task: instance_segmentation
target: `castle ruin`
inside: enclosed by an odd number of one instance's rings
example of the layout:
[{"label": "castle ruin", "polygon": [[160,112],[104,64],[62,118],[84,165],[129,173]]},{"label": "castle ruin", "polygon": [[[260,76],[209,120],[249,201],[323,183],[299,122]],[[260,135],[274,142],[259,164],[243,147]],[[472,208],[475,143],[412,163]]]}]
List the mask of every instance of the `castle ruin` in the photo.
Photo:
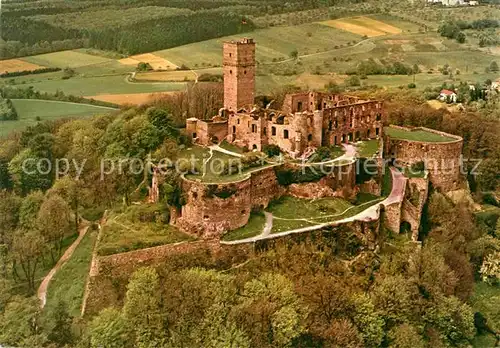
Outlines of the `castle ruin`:
[{"label": "castle ruin", "polygon": [[224,107],[218,115],[209,120],[201,120],[194,118],[187,120],[187,132],[194,142],[203,145],[218,143],[224,140],[246,149],[262,151],[265,145],[277,145],[284,152],[293,157],[297,157],[318,147],[336,145],[354,141],[379,138],[382,134],[384,115],[382,101],[362,100],[356,97],[334,94],[311,92],[288,94],[280,111],[270,107],[262,108],[254,105],[255,91],[255,42],[251,39],[243,39],[224,43],[223,59],[224,71]]}]

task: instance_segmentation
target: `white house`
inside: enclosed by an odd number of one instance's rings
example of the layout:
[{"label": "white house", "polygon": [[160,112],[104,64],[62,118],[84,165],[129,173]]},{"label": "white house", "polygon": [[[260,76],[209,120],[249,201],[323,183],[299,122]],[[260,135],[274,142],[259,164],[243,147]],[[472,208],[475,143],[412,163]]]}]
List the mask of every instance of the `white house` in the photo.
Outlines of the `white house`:
[{"label": "white house", "polygon": [[457,100],[457,94],[453,91],[445,89],[442,89],[437,99],[444,102],[450,102],[455,103]]}]

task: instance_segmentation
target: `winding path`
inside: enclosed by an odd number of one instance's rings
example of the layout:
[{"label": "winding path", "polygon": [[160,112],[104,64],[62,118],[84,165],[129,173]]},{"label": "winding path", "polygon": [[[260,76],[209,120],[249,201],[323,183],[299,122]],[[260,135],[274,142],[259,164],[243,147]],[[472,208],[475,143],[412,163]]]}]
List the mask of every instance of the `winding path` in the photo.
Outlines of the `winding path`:
[{"label": "winding path", "polygon": [[269,233],[272,228],[272,214],[266,212],[266,223],[263,232],[258,236],[232,241],[221,241],[221,244],[232,245],[251,243],[261,240],[272,239],[289,235],[291,234],[307,232],[318,230],[326,227],[339,225],[345,223],[355,221],[372,221],[378,219],[380,214],[380,205],[386,206],[403,201],[404,195],[404,190],[406,183],[406,179],[402,173],[395,168],[390,168],[392,177],[392,189],[390,195],[384,200],[379,203],[374,205],[355,215],[344,219],[316,225],[273,234]]},{"label": "winding path", "polygon": [[73,254],[75,250],[88,231],[89,226],[87,225],[80,228],[78,237],[73,243],[65,252],[48,274],[43,280],[38,289],[37,294],[38,299],[41,301],[41,308],[45,308],[44,307],[46,303],[46,299],[47,289],[50,282],[56,273],[69,259]]}]

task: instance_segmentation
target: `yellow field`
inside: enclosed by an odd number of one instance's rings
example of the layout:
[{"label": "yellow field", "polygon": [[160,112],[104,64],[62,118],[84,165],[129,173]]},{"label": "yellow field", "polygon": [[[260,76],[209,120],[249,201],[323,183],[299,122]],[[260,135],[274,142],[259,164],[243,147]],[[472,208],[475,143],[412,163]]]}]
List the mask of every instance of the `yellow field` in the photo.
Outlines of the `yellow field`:
[{"label": "yellow field", "polygon": [[402,30],[398,28],[380,21],[368,17],[362,16],[360,17],[354,17],[354,19],[358,23],[360,23],[365,26],[376,30],[385,32],[391,34],[398,34],[402,33]]},{"label": "yellow field", "polygon": [[157,92],[155,93],[147,93],[125,94],[108,94],[93,96],[88,96],[84,98],[108,102],[120,105],[138,105],[145,104],[163,95],[177,93],[179,92]]},{"label": "yellow field", "polygon": [[120,63],[124,65],[131,65],[135,66],[141,62],[148,63],[151,65],[154,70],[173,70],[177,68],[177,66],[171,62],[163,58],[150,53],[145,53],[147,54],[142,54],[133,56],[123,59],[119,60]]},{"label": "yellow field", "polygon": [[139,81],[192,81],[196,80],[196,75],[194,72],[187,70],[177,71],[171,71],[153,72],[137,73],[134,78]]},{"label": "yellow field", "polygon": [[334,20],[324,21],[319,23],[325,25],[332,27],[342,30],[350,32],[358,35],[370,37],[374,37],[381,36],[389,34],[398,34],[402,32],[402,30],[398,28],[380,21],[368,17],[363,16],[359,17],[355,17]]},{"label": "yellow field", "polygon": [[11,72],[26,71],[30,71],[42,68],[44,68],[45,67],[39,65],[30,63],[17,59],[10,59],[8,60],[4,60],[0,61],[0,73]]}]

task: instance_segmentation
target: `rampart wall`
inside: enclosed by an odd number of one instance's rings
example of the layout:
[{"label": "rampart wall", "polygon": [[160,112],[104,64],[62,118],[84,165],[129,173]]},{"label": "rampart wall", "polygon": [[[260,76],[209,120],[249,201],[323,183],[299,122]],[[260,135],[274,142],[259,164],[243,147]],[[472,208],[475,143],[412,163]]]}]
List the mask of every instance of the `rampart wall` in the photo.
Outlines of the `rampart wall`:
[{"label": "rampart wall", "polygon": [[[398,163],[404,165],[412,165],[418,162],[424,162],[429,175],[429,179],[435,188],[439,189],[446,192],[456,189],[460,183],[461,163],[460,161],[463,143],[463,138],[423,127],[420,129],[447,137],[456,138],[456,140],[445,142],[431,142],[408,140],[390,138],[387,134],[384,142],[386,158],[396,159]],[[407,130],[407,128],[399,127],[399,128]]]}]

